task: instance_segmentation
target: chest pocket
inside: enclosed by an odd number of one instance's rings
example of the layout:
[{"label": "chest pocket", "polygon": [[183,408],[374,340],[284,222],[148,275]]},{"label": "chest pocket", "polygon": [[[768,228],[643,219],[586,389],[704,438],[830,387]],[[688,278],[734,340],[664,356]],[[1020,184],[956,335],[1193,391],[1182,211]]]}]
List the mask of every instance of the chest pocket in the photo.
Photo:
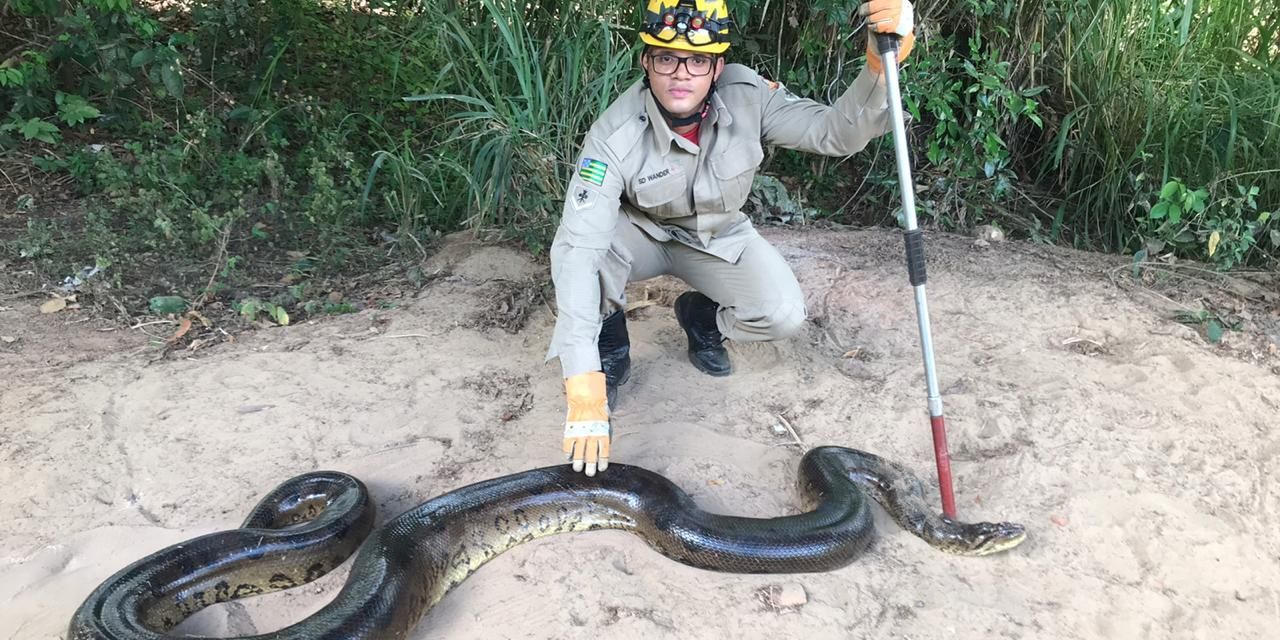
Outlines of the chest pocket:
[{"label": "chest pocket", "polygon": [[687,184],[686,177],[682,172],[661,179],[650,181],[635,187],[635,206],[654,218],[669,218],[680,217],[688,215],[690,210],[687,195]]},{"label": "chest pocket", "polygon": [[713,171],[721,186],[724,212],[738,211],[747,200],[755,173],[764,156],[762,147],[757,140],[735,144],[713,160]]}]

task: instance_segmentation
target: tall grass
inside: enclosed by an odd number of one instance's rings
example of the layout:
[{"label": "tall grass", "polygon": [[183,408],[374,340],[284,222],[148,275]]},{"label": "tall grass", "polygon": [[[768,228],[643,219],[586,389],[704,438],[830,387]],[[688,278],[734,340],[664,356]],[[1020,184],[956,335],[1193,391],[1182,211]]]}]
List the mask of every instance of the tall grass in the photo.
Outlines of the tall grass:
[{"label": "tall grass", "polygon": [[[1192,188],[1205,188],[1218,203],[1228,205],[1241,187],[1259,187],[1261,206],[1280,207],[1280,50],[1276,43],[1280,4],[1232,0],[1205,2],[1157,0],[1131,1],[1081,0],[1074,2],[1027,2],[1022,5],[1036,31],[1045,35],[1042,71],[1056,90],[1058,117],[1051,145],[1039,159],[1040,177],[1059,190],[1073,211],[1077,233],[1107,248],[1132,249],[1144,234],[1158,231],[1144,222],[1164,184],[1174,179]],[[1206,209],[1203,220],[1189,219],[1159,232],[1165,239],[1204,246],[1213,215],[1249,216],[1257,213],[1246,206],[1236,211]]]},{"label": "tall grass", "polygon": [[501,229],[539,250],[553,231],[584,132],[626,85],[638,76],[635,46],[603,17],[616,12],[601,2],[601,11],[594,13],[581,3],[564,0],[527,5],[517,0],[479,0],[479,14],[439,10],[423,17],[418,37],[439,39],[448,61],[438,73],[435,90],[406,100],[446,102],[456,107],[444,124],[453,128],[447,144],[463,152],[469,164],[469,194],[464,204],[472,211],[465,221],[468,226]]},{"label": "tall grass", "polygon": [[[539,250],[553,232],[582,137],[597,116],[640,74],[636,61],[640,3],[632,0],[373,0],[369,3],[219,0],[180,3],[181,21],[142,20],[141,9],[103,11],[96,0],[74,0],[94,21],[63,21],[70,10],[54,2],[0,35],[7,49],[31,48],[0,64],[0,103],[16,105],[0,120],[0,146],[52,129],[110,131],[124,141],[187,149],[194,133],[222,136],[199,147],[209,163],[176,162],[174,175],[155,170],[163,202],[137,191],[145,176],[118,175],[110,185],[81,179],[87,188],[139,197],[115,206],[111,227],[164,231],[128,234],[162,245],[195,185],[219,196],[212,208],[248,206],[238,220],[289,230],[281,239],[364,237],[371,228],[445,232],[462,226],[498,230]],[[1131,252],[1153,244],[1224,265],[1270,263],[1279,253],[1280,187],[1280,0],[942,0],[917,3],[919,44],[902,76],[924,222],[952,230],[991,220],[1045,241],[1067,240],[1083,247]],[[729,0],[738,28],[729,61],[746,63],[800,95],[833,102],[862,67],[865,38],[853,13],[860,0]],[[891,147],[883,138],[865,153],[842,160],[779,152],[766,168],[843,215],[887,223],[898,201]],[[222,253],[210,239],[229,226],[199,221],[183,251],[196,256]],[[94,174],[70,148],[45,160],[49,171]],[[55,55],[63,28],[71,28],[77,56]]]},{"label": "tall grass", "polygon": [[[1082,247],[1132,251],[1155,240],[1185,255],[1233,264],[1241,262],[1267,263],[1280,254],[1280,229],[1273,214],[1280,209],[1280,0],[943,0],[917,4],[919,45],[903,75],[908,106],[918,105],[912,139],[920,184],[943,184],[947,196],[931,218],[934,223],[959,226],[984,221],[982,209],[1034,234],[1045,219],[1054,227],[1047,239],[1067,238]],[[838,0],[741,2],[750,25],[739,53],[804,95],[830,100],[830,87],[842,88],[860,65],[848,64],[864,41],[862,34],[850,37],[857,21],[844,18],[857,3]],[[1176,220],[1151,217],[1171,182],[1188,192],[1204,190],[1207,205]],[[871,173],[861,184],[892,185],[872,158],[851,161],[852,172]],[[1008,188],[990,170],[993,158],[1011,170]],[[868,200],[875,202],[892,195],[881,190]],[[935,201],[923,193],[924,206]],[[815,164],[814,176],[826,173]],[[1209,251],[1221,245],[1228,253]]]}]

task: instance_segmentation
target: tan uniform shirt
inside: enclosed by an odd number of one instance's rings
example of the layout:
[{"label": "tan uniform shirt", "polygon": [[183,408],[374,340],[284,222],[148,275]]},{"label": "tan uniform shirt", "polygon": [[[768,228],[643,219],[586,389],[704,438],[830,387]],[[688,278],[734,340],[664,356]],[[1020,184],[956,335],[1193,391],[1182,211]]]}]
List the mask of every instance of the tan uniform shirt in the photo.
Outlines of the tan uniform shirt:
[{"label": "tan uniform shirt", "polygon": [[832,107],[798,97],[741,64],[728,64],[717,81],[710,112],[701,124],[697,146],[672,131],[665,122],[651,94],[639,81],[622,94],[593,125],[585,138],[576,171],[568,186],[562,217],[551,251],[559,317],[547,358],[560,357],[564,377],[600,369],[597,341],[601,323],[599,261],[609,249],[621,212],[655,240],[679,242],[733,263],[756,231],[740,209],[748,197],[756,170],[764,157],[763,143],[829,156],[853,155],[890,128],[884,81],[865,69]]}]

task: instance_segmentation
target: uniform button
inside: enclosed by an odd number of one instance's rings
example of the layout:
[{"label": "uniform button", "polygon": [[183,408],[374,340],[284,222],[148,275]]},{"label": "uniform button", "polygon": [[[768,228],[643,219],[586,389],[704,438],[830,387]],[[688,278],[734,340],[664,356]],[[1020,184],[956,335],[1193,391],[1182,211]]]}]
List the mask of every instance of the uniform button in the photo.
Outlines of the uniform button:
[{"label": "uniform button", "polygon": [[640,115],[638,119],[642,122],[647,122],[647,116],[645,115]]}]

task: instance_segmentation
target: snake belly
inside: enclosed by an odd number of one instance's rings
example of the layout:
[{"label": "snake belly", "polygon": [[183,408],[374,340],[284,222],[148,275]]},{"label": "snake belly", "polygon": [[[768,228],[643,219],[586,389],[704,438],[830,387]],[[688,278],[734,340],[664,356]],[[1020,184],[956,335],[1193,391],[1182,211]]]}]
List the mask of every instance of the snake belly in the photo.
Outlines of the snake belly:
[{"label": "snake belly", "polygon": [[665,477],[639,467],[616,463],[592,478],[575,472],[566,464],[526,471],[469,485],[424,502],[374,530],[374,506],[363,482],[332,470],[309,473],[287,480],[262,499],[238,529],[209,534],[163,549],[120,570],[96,588],[71,617],[69,640],[157,640],[182,637],[167,633],[186,618],[209,605],[289,588],[317,579],[356,553],[345,585],[328,605],[305,619],[275,632],[238,638],[258,640],[380,640],[405,638],[436,603],[486,561],[521,543],[554,534],[603,529],[629,530],[667,558],[698,568],[733,573],[803,573],[828,571],[847,566],[867,549],[874,532],[867,494],[879,502],[897,523],[942,552],[981,556],[1017,546],[1025,537],[1023,526],[1011,523],[961,523],[930,512],[921,483],[906,469],[872,454],[842,447],[818,447],[807,452],[799,464],[797,481],[805,512],[772,518],[752,518],[710,513],[699,508],[689,495]]}]

